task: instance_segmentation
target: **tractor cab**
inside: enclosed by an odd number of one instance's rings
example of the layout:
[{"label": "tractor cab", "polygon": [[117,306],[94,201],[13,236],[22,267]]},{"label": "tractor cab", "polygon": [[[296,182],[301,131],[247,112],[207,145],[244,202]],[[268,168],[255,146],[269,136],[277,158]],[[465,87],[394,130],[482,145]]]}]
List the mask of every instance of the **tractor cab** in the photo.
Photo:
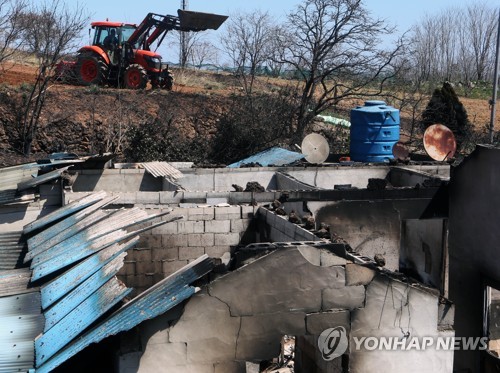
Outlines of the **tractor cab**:
[{"label": "tractor cab", "polygon": [[136,24],[126,24],[115,22],[109,22],[93,22],[91,25],[94,30],[94,36],[92,45],[101,47],[101,48],[105,47],[105,42],[107,38],[111,36],[112,30],[114,30],[117,38],[118,38],[118,46],[120,46],[125,42],[127,42],[131,35],[135,32],[136,28]]}]

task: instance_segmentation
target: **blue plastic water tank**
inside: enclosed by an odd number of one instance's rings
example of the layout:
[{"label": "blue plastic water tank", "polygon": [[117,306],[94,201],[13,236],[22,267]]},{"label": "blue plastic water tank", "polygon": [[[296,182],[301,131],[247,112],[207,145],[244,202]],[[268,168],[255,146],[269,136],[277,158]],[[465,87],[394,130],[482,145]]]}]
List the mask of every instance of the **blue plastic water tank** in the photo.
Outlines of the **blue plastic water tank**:
[{"label": "blue plastic water tank", "polygon": [[390,159],[394,158],[392,151],[394,144],[398,142],[400,137],[400,117],[399,110],[387,105],[384,101],[377,101],[374,100],[365,102],[365,106],[359,106],[351,110],[350,117],[351,126],[350,129],[350,157],[352,161],[367,162],[386,162]]}]

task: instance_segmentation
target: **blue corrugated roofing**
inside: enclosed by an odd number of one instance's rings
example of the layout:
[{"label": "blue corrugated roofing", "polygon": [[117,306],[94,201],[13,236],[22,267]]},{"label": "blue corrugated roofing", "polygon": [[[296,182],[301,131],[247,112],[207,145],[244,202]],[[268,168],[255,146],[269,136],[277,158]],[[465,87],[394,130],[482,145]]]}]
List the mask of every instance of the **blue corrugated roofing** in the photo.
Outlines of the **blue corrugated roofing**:
[{"label": "blue corrugated roofing", "polygon": [[288,165],[297,161],[304,158],[303,154],[278,147],[274,147],[269,149],[251,156],[247,158],[232,164],[231,164],[226,167],[232,168],[236,168],[240,167],[245,164],[257,163],[264,167],[271,166],[283,166]]},{"label": "blue corrugated roofing", "polygon": [[[142,232],[182,218],[178,215],[168,219],[162,218],[170,212],[149,215],[138,208],[101,211],[102,207],[115,200],[104,193],[95,193],[60,209],[24,227],[24,231],[0,235],[0,258],[8,256],[9,251],[23,249],[27,235],[35,235],[28,240],[28,257],[33,271],[27,269],[0,271],[0,372],[30,371],[36,366],[38,372],[48,372],[90,344],[99,341],[108,336],[132,328],[144,320],[157,316],[191,296],[196,290],[191,283],[210,271],[214,263],[205,255],[146,291],[120,308],[106,319],[106,315],[132,292],[115,276],[123,265],[127,250],[136,245]],[[64,273],[47,283],[41,284],[43,288],[31,287],[34,281],[45,281],[44,277],[64,269]],[[134,231],[125,230],[137,225],[143,227]],[[161,220],[147,225],[143,223],[156,219]],[[94,326],[98,319],[105,319],[100,325]]]},{"label": "blue corrugated roofing", "polygon": [[49,360],[37,368],[37,373],[48,373],[68,359],[76,354],[92,343],[98,342],[109,336],[114,335],[122,331],[129,330],[145,320],[153,318],[164,313],[197,292],[195,288],[189,285],[212,270],[214,263],[206,254],[199,258],[163,280],[141,294],[123,306],[98,325],[83,334],[57,353]]},{"label": "blue corrugated roofing", "polygon": [[[137,208],[101,211],[103,207],[115,199],[107,197],[105,193],[94,193],[72,203],[25,226],[23,232],[14,232],[0,236],[0,252],[3,246],[5,253],[13,248],[17,250],[23,246],[27,235],[34,235],[28,240],[26,261],[31,261],[32,272],[27,269],[0,272],[0,369],[0,373],[33,369],[34,362],[38,372],[50,371],[91,343],[100,341],[107,336],[132,328],[144,320],[159,315],[195,293],[195,288],[189,284],[213,269],[213,263],[206,255],[153,287],[123,306],[100,325],[94,326],[96,321],[103,318],[131,292],[116,276],[123,265],[127,250],[137,244],[139,233],[182,218],[178,215],[167,219],[163,218],[168,212],[149,215],[144,211]],[[26,293],[37,302],[28,310],[36,314],[20,318],[17,312],[23,308],[16,303],[23,301],[19,294]],[[45,277],[59,270],[66,270],[50,282],[43,284],[41,289],[28,287],[35,281],[45,282]],[[125,230],[137,225],[143,227],[134,231]],[[143,223],[156,219],[161,221],[147,225]]]}]

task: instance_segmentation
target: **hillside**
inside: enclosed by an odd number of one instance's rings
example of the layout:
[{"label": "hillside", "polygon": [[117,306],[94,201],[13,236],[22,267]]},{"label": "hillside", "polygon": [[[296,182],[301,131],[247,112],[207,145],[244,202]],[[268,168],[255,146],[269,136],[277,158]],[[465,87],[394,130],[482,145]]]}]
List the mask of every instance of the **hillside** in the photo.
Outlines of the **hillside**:
[{"label": "hillside", "polygon": [[[1,86],[0,93],[0,167],[42,158],[50,152],[66,151],[84,155],[123,150],[125,136],[131,127],[153,122],[157,119],[174,127],[186,139],[201,139],[208,142],[216,132],[219,119],[230,107],[232,97],[242,89],[231,75],[202,72],[176,72],[176,83],[173,91],[150,90],[136,91],[94,87],[82,87],[63,84],[55,84],[50,87],[45,109],[41,115],[41,125],[34,143],[32,156],[28,158],[22,156],[15,150],[19,145],[16,137],[19,129],[15,112],[21,110],[20,97],[26,93],[26,88],[34,78],[35,70],[33,66],[17,64],[8,68],[0,77]],[[483,130],[489,122],[490,114],[488,100],[461,98],[471,121],[477,129]],[[261,78],[257,85],[257,90],[266,91],[270,90],[275,86],[283,83],[273,79]],[[354,101],[347,104],[340,114],[348,118],[350,108],[360,103]],[[409,113],[402,112],[402,128],[409,119]],[[500,126],[500,120],[497,116],[497,126]]]}]

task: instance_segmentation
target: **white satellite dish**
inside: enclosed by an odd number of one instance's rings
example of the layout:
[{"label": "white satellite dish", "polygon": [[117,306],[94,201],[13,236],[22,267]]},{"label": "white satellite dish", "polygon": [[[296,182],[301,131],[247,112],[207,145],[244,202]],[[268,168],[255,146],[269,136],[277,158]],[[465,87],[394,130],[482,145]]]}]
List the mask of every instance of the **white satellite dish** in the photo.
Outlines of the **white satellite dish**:
[{"label": "white satellite dish", "polygon": [[326,139],[322,135],[315,133],[313,133],[306,136],[303,140],[301,146],[301,150],[307,162],[315,164],[319,164],[324,162],[328,158],[330,151],[329,145]]}]

